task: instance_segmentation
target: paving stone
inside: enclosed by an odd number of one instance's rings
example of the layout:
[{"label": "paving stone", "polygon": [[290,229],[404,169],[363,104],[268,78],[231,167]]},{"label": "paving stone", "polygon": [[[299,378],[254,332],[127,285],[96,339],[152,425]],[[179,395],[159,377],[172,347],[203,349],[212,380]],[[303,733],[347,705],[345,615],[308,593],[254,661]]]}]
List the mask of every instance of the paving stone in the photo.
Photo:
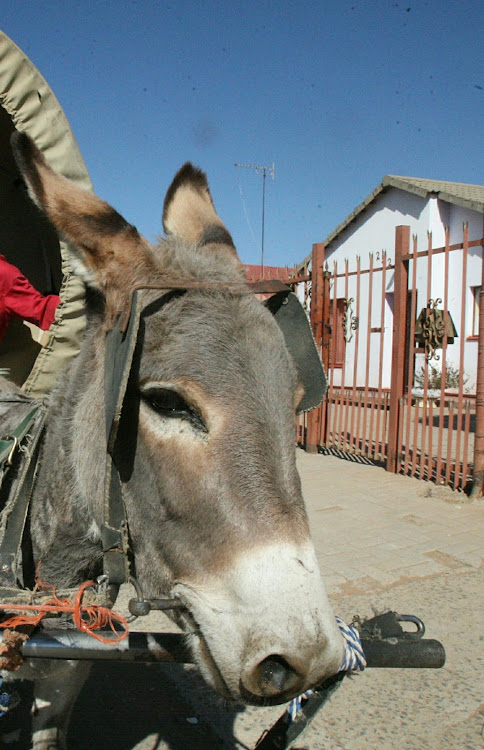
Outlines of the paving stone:
[{"label": "paving stone", "polygon": [[478,568],[481,567],[483,561],[481,556],[477,555],[470,551],[468,552],[464,551],[455,551],[450,547],[444,551],[446,551],[458,560],[463,563],[474,568]]},{"label": "paving stone", "polygon": [[385,586],[394,584],[400,579],[400,575],[396,575],[394,571],[389,572],[389,571],[380,569],[380,568],[371,565],[365,568],[365,572],[373,579],[377,582]]},{"label": "paving stone", "polygon": [[392,571],[394,575],[398,575],[400,579],[411,580],[448,572],[448,568],[447,567],[432,560],[426,560],[412,565],[395,568]]},{"label": "paving stone", "polygon": [[453,549],[459,548],[465,551],[472,551],[482,556],[484,552],[484,547],[483,540],[472,533],[462,532],[464,533],[451,534],[449,538],[451,540]]},{"label": "paving stone", "polygon": [[439,550],[435,550],[425,553],[425,556],[433,559],[437,562],[446,567],[450,569],[457,570],[463,570],[468,569],[472,567],[450,555],[446,552]]}]

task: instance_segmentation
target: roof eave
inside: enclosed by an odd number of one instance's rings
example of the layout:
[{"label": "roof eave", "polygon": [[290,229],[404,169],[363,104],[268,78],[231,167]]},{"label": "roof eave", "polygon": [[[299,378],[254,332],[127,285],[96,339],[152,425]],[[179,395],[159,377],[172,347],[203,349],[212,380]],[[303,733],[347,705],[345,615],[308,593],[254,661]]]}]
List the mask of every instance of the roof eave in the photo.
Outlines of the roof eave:
[{"label": "roof eave", "polygon": [[[424,199],[434,196],[443,201],[480,213],[484,213],[484,202],[469,199],[444,191],[437,190],[433,191],[415,184],[411,178],[401,177],[393,175],[385,175],[381,182],[335,229],[322,241],[326,248],[331,252],[330,245],[341,233],[351,225],[354,221],[375,199],[380,194],[389,188],[399,189],[418,196]],[[311,258],[311,253],[304,258],[304,260],[296,267],[300,268],[308,262]]]},{"label": "roof eave", "polygon": [[469,199],[463,198],[459,196],[451,195],[445,192],[439,192],[438,195],[439,199],[459,206],[468,209],[473,210],[479,213],[484,213],[484,208],[483,204]]}]

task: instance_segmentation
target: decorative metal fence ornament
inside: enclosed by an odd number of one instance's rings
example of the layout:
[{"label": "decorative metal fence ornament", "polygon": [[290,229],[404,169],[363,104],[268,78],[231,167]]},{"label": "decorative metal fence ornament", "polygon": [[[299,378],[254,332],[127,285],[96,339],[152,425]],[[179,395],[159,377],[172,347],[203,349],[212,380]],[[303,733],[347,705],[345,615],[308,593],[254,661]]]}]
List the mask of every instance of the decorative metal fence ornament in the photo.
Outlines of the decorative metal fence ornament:
[{"label": "decorative metal fence ornament", "polygon": [[345,341],[348,343],[352,340],[353,336],[353,332],[356,331],[359,325],[359,318],[353,315],[353,310],[352,306],[354,302],[354,298],[348,298],[344,300],[345,307],[345,311],[342,320]]},{"label": "decorative metal fence ornament", "polygon": [[438,349],[442,348],[445,335],[447,332],[447,343],[451,345],[458,336],[451,316],[449,312],[439,309],[438,305],[443,303],[441,297],[434,300],[430,299],[426,308],[423,308],[416,322],[415,331],[415,338],[417,342],[423,344],[426,350],[426,358],[428,362],[432,359],[439,360],[440,356],[436,353]]}]

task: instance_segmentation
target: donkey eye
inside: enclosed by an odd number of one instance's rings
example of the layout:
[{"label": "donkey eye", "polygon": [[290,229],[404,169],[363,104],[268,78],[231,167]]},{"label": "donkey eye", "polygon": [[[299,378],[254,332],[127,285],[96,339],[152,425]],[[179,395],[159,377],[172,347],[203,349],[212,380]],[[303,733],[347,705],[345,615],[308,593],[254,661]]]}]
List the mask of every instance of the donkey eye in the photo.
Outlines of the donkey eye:
[{"label": "donkey eye", "polygon": [[188,403],[178,394],[174,391],[166,389],[158,389],[144,394],[146,399],[155,410],[175,415],[187,413],[189,409]]},{"label": "donkey eye", "polygon": [[180,394],[173,390],[161,388],[154,388],[143,392],[142,396],[152,409],[163,416],[171,418],[187,419],[196,427],[206,432],[207,429],[202,419],[198,413]]}]

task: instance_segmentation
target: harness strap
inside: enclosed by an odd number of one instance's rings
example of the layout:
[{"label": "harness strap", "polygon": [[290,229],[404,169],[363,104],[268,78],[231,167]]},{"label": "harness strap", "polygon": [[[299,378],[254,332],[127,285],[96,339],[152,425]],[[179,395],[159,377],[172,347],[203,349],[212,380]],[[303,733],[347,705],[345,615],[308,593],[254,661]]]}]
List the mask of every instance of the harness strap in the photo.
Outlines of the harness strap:
[{"label": "harness strap", "polygon": [[129,546],[129,531],[122,493],[122,485],[118,469],[115,464],[115,445],[128,381],[137,340],[141,309],[139,291],[149,289],[164,291],[173,290],[224,290],[242,294],[249,289],[254,293],[269,293],[275,295],[265,303],[274,316],[283,333],[287,348],[294,359],[306,393],[298,411],[305,411],[319,404],[325,394],[327,381],[305,312],[297,298],[283,282],[274,279],[248,284],[242,281],[233,284],[222,282],[167,282],[163,284],[142,284],[134,287],[129,307],[118,319],[114,327],[108,332],[106,342],[105,379],[106,434],[107,448],[104,497],[103,524],[101,531],[104,559],[104,571],[113,589],[110,593],[111,600],[115,599],[120,585],[130,578],[128,554]]},{"label": "harness strap", "polygon": [[287,349],[291,355],[295,366],[298,372],[299,380],[304,389],[304,396],[298,408],[298,414],[319,406],[325,396],[327,388],[327,379],[313,334],[305,311],[296,295],[286,288],[273,294],[274,295],[263,303],[273,315],[281,330]]},{"label": "harness strap", "polygon": [[131,369],[131,365],[136,344],[140,317],[140,309],[137,292],[133,296],[130,318],[126,330],[121,330],[122,315],[118,320],[113,329],[108,332],[106,342],[105,387],[106,431],[107,448],[105,478],[104,503],[104,519],[101,531],[104,559],[104,572],[108,578],[111,589],[110,594],[111,601],[115,600],[120,585],[128,580],[130,576],[128,554],[129,542],[127,521],[120,477],[114,458],[114,449],[121,417],[123,402]]},{"label": "harness strap", "polygon": [[32,490],[38,464],[37,459],[40,444],[39,440],[42,433],[46,416],[45,410],[39,406],[35,406],[29,413],[14,432],[25,437],[30,429],[31,439],[26,460],[21,463],[18,481],[13,495],[9,500],[3,511],[2,525],[3,529],[3,536],[0,545],[0,585],[5,586],[11,586],[15,587],[18,583],[24,589],[24,575],[21,550]]},{"label": "harness strap", "polygon": [[5,463],[9,466],[12,464],[14,455],[20,444],[28,432],[36,417],[39,407],[37,406],[30,410],[18,426],[7,435],[0,438],[0,467],[3,467]]}]

